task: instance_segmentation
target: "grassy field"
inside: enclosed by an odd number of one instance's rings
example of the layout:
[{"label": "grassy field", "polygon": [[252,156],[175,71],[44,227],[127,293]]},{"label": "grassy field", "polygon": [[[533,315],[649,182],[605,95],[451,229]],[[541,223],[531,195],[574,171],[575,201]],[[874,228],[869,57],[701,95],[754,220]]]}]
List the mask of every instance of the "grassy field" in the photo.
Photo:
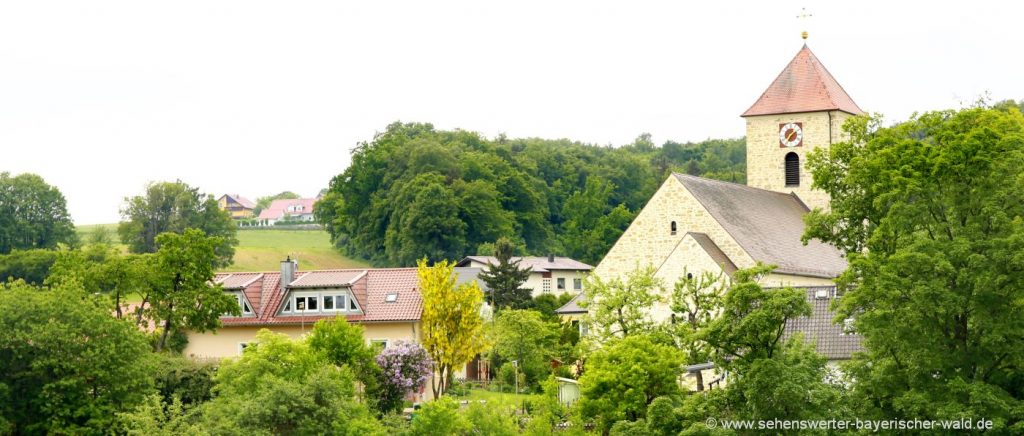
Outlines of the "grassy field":
[{"label": "grassy field", "polygon": [[[229,271],[277,271],[280,267],[280,261],[289,256],[299,260],[299,270],[367,267],[367,263],[347,258],[332,247],[328,233],[322,230],[239,230],[237,234],[239,241],[234,258],[234,264],[224,270]],[[82,243],[88,243],[99,228],[105,228],[111,240],[127,253],[127,247],[118,243],[117,224],[80,225],[76,229]]]}]

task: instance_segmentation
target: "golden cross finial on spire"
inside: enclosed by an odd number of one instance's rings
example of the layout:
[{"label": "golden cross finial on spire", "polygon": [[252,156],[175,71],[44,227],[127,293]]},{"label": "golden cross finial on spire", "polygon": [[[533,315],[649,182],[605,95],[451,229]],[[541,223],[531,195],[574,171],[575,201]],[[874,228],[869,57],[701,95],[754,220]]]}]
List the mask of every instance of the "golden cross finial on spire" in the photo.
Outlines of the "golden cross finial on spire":
[{"label": "golden cross finial on spire", "polygon": [[[802,8],[801,12],[796,18],[806,23],[809,18],[813,16],[813,15],[807,12],[806,8]],[[808,36],[808,33],[805,26],[805,30],[801,31],[801,36],[803,40],[807,40]]]}]

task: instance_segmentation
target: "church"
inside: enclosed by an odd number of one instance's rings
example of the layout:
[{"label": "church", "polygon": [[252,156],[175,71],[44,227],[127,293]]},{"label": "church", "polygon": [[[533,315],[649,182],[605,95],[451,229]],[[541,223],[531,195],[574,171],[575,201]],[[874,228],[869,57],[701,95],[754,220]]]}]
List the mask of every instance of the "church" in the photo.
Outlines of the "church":
[{"label": "church", "polygon": [[[752,267],[759,262],[776,266],[774,272],[760,279],[763,287],[793,286],[805,290],[814,312],[810,318],[795,320],[786,326],[789,334],[801,331],[807,340],[815,343],[819,352],[831,360],[847,359],[860,348],[860,338],[834,323],[827,305],[836,297],[834,279],[846,269],[847,263],[840,250],[814,239],[805,244],[800,240],[804,230],[803,216],[813,208],[829,208],[829,194],[811,187],[812,178],[805,166],[807,155],[812,151],[846,139],[841,128],[846,119],[864,113],[808,47],[804,45],[762,95],[741,116],[746,120],[747,158],[747,184],[743,185],[676,173],[668,177],[595,269],[594,274],[603,279],[621,278],[638,268],[654,267],[657,276],[669,289],[684,274],[699,274],[705,271],[730,275],[738,269]],[[653,308],[651,315],[654,320],[665,321],[672,315],[667,301]]]}]

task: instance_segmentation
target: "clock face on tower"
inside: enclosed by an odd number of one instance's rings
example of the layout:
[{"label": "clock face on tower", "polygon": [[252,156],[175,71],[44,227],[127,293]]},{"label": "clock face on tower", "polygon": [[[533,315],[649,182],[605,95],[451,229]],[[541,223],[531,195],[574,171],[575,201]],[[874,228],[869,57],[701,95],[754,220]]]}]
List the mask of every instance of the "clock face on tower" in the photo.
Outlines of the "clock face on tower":
[{"label": "clock face on tower", "polygon": [[780,147],[794,147],[801,146],[803,137],[802,127],[802,123],[796,122],[792,122],[780,124],[779,137]]}]

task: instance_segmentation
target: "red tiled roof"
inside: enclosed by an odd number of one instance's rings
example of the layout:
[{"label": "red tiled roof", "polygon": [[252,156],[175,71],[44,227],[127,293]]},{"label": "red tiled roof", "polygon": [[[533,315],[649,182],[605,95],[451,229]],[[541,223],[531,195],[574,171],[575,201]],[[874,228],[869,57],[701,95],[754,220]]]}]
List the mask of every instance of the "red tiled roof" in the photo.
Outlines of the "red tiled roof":
[{"label": "red tiled roof", "polygon": [[[272,201],[270,205],[261,211],[258,218],[261,219],[280,219],[287,215],[301,215],[312,214],[314,209],[314,205],[317,200],[316,198],[302,198],[300,199],[280,199]],[[294,205],[302,206],[302,212],[288,212],[288,208]]]},{"label": "red tiled roof", "polygon": [[222,288],[230,290],[238,290],[246,287],[261,276],[263,274],[254,272],[252,273],[219,273],[214,277],[214,282],[222,285]]},{"label": "red tiled roof", "polygon": [[[397,268],[393,269],[366,269],[332,270],[301,272],[293,284],[305,283],[302,289],[317,287],[351,287],[363,313],[358,315],[344,315],[349,322],[419,321],[422,311],[422,298],[417,287],[418,281],[417,270],[413,268]],[[280,273],[233,273],[237,275],[252,274],[259,276],[245,290],[247,298],[254,307],[255,316],[221,317],[223,325],[257,325],[313,323],[321,319],[334,319],[336,314],[322,314],[299,316],[284,316],[279,313],[289,288],[282,287],[280,283]],[[231,273],[219,273],[215,281],[230,280]],[[398,295],[394,302],[386,301],[387,295],[393,293]],[[258,288],[260,297],[255,297]]]},{"label": "red tiled roof", "polygon": [[330,287],[342,287],[349,286],[363,275],[366,274],[366,270],[318,270],[305,273],[288,285],[291,288],[307,288]]},{"label": "red tiled roof", "polygon": [[226,194],[223,196],[228,198],[247,209],[251,209],[255,208],[256,204],[250,200],[246,198],[236,194],[232,195],[230,194]]},{"label": "red tiled roof", "polygon": [[741,115],[742,117],[761,115],[838,110],[857,115],[864,113],[821,63],[805,44],[797,54],[755,103]]}]

